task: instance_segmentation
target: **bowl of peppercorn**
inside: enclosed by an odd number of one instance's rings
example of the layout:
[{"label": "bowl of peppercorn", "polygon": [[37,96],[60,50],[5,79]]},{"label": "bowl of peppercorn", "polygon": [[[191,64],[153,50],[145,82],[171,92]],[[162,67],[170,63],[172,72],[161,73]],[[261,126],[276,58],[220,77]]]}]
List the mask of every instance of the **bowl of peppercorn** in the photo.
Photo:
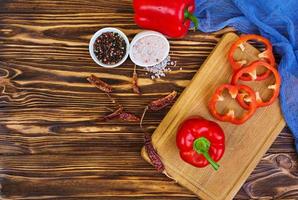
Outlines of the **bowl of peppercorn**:
[{"label": "bowl of peppercorn", "polygon": [[127,58],[128,58],[129,50],[129,41],[127,37],[123,32],[118,29],[114,28],[103,28],[96,32],[91,39],[89,45],[89,52],[93,60],[99,65],[103,67],[109,68],[113,68],[119,66],[124,63]]}]

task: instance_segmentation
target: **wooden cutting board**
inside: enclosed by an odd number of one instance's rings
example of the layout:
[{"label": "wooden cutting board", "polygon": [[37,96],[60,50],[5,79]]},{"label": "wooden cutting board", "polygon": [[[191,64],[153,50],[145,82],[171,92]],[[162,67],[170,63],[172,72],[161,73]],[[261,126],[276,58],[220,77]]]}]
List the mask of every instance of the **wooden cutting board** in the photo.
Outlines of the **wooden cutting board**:
[{"label": "wooden cutting board", "polygon": [[[280,109],[278,101],[268,107],[258,109],[255,115],[248,121],[244,124],[239,126],[215,120],[209,113],[207,106],[208,101],[218,86],[224,83],[228,83],[232,74],[231,67],[227,59],[228,51],[231,45],[238,37],[235,33],[228,33],[222,39],[194,77],[190,84],[184,91],[155,131],[152,137],[152,141],[165,166],[166,170],[178,183],[187,188],[204,200],[215,200],[232,199],[280,132],[285,125]],[[175,143],[177,129],[180,123],[188,117],[198,115],[210,120],[216,121],[223,129],[226,135],[226,150],[224,155],[219,162],[220,166],[219,171],[214,171],[210,165],[204,168],[196,168],[182,161]],[[244,53],[239,49],[235,54],[236,59],[244,58],[250,60],[256,60],[259,51],[247,43]],[[270,84],[274,79],[251,85],[251,86],[260,90],[264,93],[264,97],[269,96],[270,91],[265,88],[266,84]],[[219,105],[221,110],[227,107],[233,107],[236,109],[240,109],[236,103],[228,99],[224,105]],[[142,156],[149,162],[150,162],[146,153],[143,147]]]}]

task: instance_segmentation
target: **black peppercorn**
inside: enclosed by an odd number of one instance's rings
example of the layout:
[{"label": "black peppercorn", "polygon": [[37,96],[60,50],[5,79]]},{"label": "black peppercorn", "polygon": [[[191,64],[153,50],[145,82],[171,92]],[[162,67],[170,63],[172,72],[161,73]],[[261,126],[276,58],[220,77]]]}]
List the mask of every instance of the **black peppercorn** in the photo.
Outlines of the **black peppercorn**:
[{"label": "black peppercorn", "polygon": [[96,39],[94,46],[94,52],[98,60],[104,64],[111,65],[117,64],[118,63],[122,60],[125,55],[127,50],[126,47],[126,43],[124,39],[118,33],[110,32],[105,32]]}]

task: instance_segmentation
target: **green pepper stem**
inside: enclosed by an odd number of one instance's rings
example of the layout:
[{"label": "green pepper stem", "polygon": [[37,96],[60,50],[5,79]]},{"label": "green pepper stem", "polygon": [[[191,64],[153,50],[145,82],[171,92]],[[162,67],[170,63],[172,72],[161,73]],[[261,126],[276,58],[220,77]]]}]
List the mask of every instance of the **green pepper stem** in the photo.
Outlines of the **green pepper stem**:
[{"label": "green pepper stem", "polygon": [[196,152],[203,155],[216,171],[218,170],[219,166],[211,157],[208,152],[210,148],[210,142],[207,138],[203,137],[199,137],[201,138],[196,139],[193,144],[193,147]]},{"label": "green pepper stem", "polygon": [[190,13],[188,9],[185,9],[184,14],[184,18],[187,19],[191,20],[194,24],[195,28],[196,31],[198,28],[198,26],[199,22],[197,17],[191,13]]}]

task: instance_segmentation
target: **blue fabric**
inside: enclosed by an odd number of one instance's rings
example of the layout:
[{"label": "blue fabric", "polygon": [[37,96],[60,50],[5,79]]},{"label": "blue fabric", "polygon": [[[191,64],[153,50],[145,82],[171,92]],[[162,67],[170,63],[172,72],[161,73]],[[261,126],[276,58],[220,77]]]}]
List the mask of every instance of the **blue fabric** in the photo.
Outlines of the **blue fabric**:
[{"label": "blue fabric", "polygon": [[296,150],[298,153],[298,64],[297,60],[298,56],[298,0],[196,0],[196,15],[199,19],[200,24],[199,25],[200,30],[204,32],[211,32],[219,30],[227,26],[231,26],[243,33],[254,33],[259,34],[269,39],[273,45],[275,52],[281,56],[281,60],[278,68],[282,78],[281,94],[280,95],[282,112],[287,123],[294,135],[296,144]]}]

